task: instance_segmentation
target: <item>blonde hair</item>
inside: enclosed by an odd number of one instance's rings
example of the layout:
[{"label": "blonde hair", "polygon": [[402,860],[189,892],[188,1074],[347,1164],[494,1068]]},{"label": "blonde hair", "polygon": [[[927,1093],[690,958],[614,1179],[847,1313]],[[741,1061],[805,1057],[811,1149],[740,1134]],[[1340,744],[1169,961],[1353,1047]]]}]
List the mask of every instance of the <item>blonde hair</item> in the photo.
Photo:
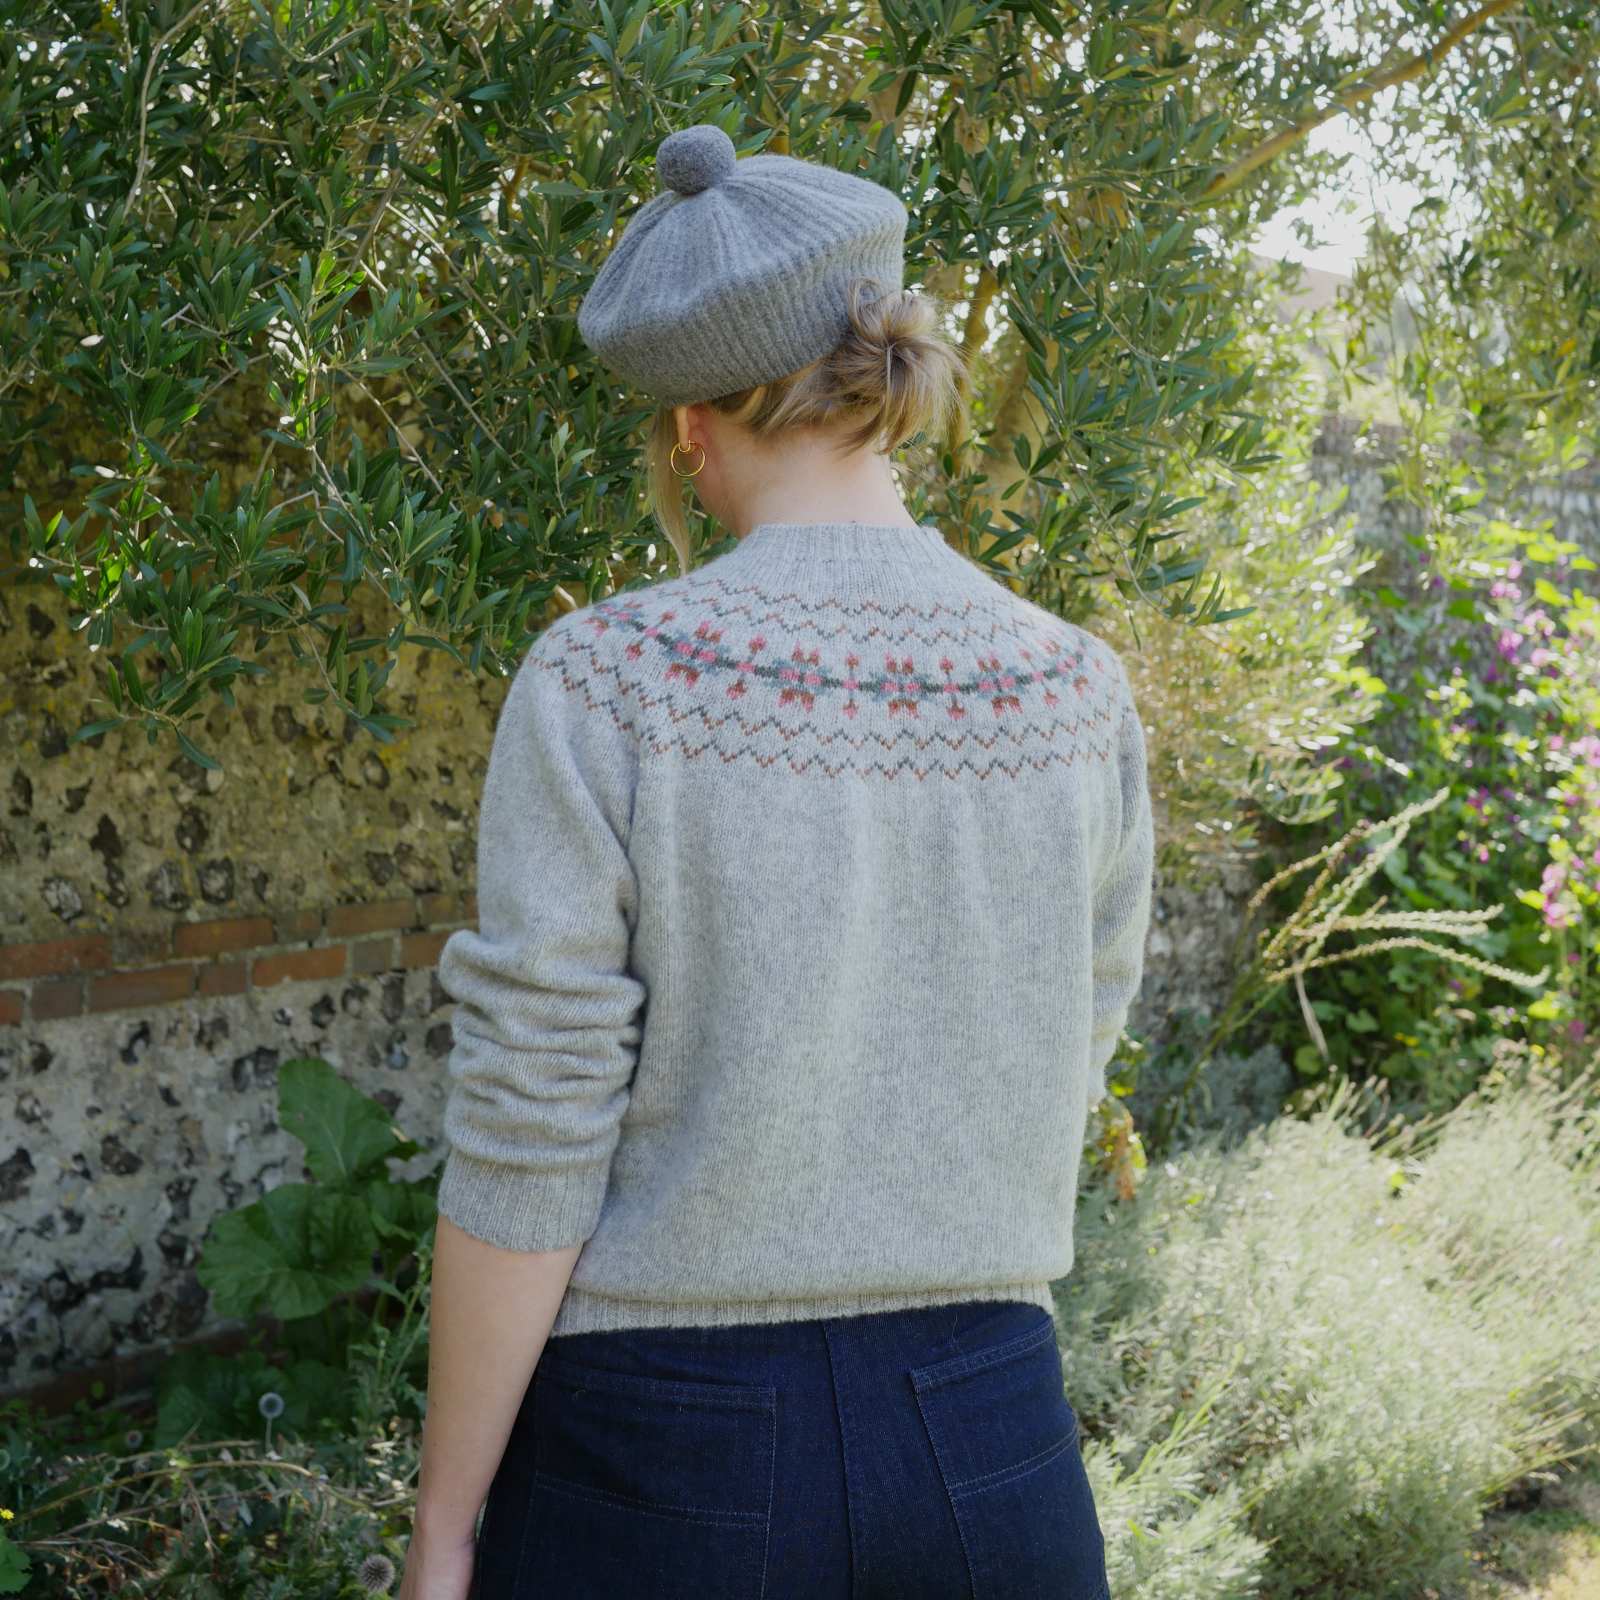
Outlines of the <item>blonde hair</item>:
[{"label": "blonde hair", "polygon": [[[880,452],[891,452],[922,431],[944,431],[955,418],[967,419],[963,353],[939,328],[940,305],[927,293],[912,289],[885,292],[874,278],[856,277],[847,285],[849,328],[838,347],[792,374],[707,401],[714,410],[763,437],[788,427],[838,428],[842,447],[855,451],[877,440]],[[690,536],[683,503],[684,481],[672,468],[672,449],[678,442],[673,406],[658,409],[647,448],[647,487],[652,513],[686,573],[691,565]]]}]

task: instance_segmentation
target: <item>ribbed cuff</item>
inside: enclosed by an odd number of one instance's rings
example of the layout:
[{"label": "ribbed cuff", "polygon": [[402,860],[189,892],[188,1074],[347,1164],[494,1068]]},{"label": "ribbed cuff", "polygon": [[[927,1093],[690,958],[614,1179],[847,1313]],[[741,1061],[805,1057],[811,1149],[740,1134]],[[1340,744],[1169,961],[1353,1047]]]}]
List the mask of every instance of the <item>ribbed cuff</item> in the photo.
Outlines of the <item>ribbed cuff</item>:
[{"label": "ribbed cuff", "polygon": [[551,1250],[585,1242],[594,1233],[609,1179],[607,1168],[582,1169],[568,1173],[528,1173],[524,1169],[471,1156],[452,1145],[439,1181],[437,1211],[469,1234],[502,1248],[527,1252]]}]

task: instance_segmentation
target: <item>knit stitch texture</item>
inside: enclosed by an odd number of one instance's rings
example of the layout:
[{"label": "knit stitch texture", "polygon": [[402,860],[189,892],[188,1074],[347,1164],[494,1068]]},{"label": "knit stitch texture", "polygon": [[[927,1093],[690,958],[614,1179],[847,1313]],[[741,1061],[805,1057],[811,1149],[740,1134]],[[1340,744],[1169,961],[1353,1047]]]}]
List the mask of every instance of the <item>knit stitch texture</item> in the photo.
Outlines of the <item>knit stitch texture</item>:
[{"label": "knit stitch texture", "polygon": [[1073,1216],[1086,1121],[1143,976],[1152,895],[1153,839],[1144,736],[1123,662],[1109,644],[1012,593],[950,547],[935,527],[765,523],[692,573],[594,603],[549,625],[518,664],[497,724],[482,794],[478,840],[478,925],[446,940],[438,977],[455,1004],[440,1211],[472,1235],[514,1250],[584,1245],[551,1331],[768,1322],[999,1298],[1053,1306],[1050,1285],[1073,1266]]}]

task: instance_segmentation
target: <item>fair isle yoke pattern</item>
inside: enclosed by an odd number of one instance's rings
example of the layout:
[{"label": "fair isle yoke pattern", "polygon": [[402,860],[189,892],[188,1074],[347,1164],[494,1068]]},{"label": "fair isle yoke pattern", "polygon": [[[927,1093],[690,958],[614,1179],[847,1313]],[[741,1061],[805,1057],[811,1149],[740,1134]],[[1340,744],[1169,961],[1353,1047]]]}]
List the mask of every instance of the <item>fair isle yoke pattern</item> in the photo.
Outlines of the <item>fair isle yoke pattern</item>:
[{"label": "fair isle yoke pattern", "polygon": [[1012,777],[1055,763],[1112,759],[1124,703],[1120,668],[1105,643],[1010,592],[973,567],[974,579],[995,594],[926,602],[813,596],[722,576],[715,561],[700,573],[594,603],[565,619],[549,650],[532,658],[597,714],[612,716],[650,758],[674,749],[686,758],[712,757],[834,778]]}]

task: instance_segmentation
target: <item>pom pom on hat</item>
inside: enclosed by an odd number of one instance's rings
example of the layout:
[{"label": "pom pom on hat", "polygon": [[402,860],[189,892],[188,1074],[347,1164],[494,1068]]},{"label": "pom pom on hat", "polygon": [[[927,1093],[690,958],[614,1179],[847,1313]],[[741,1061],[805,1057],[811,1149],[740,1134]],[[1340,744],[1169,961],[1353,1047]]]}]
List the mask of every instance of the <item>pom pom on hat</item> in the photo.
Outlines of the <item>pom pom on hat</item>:
[{"label": "pom pom on hat", "polygon": [[658,147],[656,159],[657,172],[660,182],[683,196],[695,196],[725,178],[736,165],[736,149],[729,135],[716,124],[698,124],[677,131],[667,136]]}]

